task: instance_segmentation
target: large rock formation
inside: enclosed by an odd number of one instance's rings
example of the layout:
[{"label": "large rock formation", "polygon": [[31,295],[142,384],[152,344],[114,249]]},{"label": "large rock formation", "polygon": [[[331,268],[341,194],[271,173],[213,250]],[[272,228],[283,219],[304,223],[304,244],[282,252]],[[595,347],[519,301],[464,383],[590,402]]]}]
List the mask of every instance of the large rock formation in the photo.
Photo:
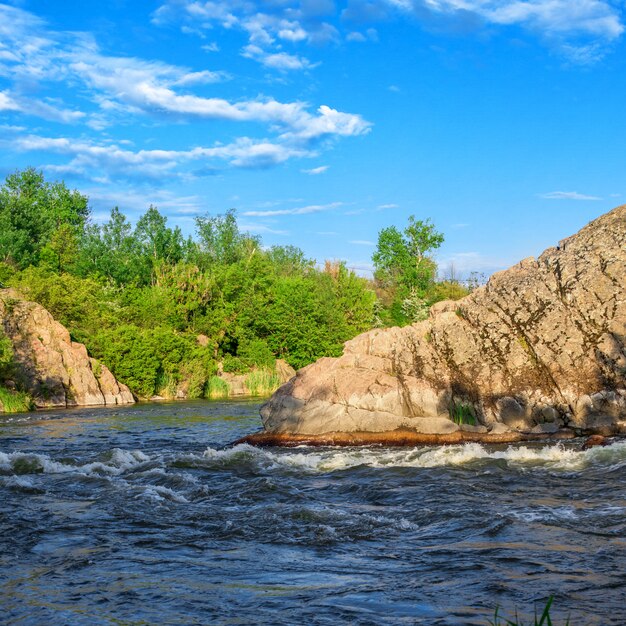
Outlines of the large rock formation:
[{"label": "large rock formation", "polygon": [[81,405],[108,405],[134,403],[134,398],[128,387],[118,382],[106,367],[88,356],[85,346],[71,340],[68,330],[53,318],[48,311],[36,303],[25,301],[14,290],[0,289],[0,327],[12,342],[15,359],[15,377],[21,385],[33,398],[37,407],[63,407]]},{"label": "large rock formation", "polygon": [[[626,204],[611,211],[536,259],[528,258],[506,271],[493,275],[487,284],[462,300],[442,302],[432,307],[429,319],[407,327],[373,330],[346,343],[341,358],[324,358],[298,372],[295,378],[279,389],[261,411],[267,436],[320,435],[327,433],[382,433],[391,431],[443,436],[443,440],[462,440],[461,435],[520,433],[552,433],[557,431],[615,433],[626,429]],[[459,421],[471,422],[476,420],[473,426],[458,425]]]}]

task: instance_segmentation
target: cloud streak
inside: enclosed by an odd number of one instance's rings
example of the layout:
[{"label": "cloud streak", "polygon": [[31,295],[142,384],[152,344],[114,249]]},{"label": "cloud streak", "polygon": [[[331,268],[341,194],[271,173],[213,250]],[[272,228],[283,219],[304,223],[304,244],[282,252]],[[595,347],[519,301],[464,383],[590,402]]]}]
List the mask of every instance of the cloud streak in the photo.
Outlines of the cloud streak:
[{"label": "cloud streak", "polygon": [[545,199],[560,200],[592,201],[601,200],[602,198],[596,196],[584,194],[574,191],[554,191],[544,194],[540,194],[540,197]]},{"label": "cloud streak", "polygon": [[273,217],[291,215],[303,215],[328,211],[343,206],[344,202],[334,202],[329,204],[317,205],[310,205],[288,209],[264,210],[260,211],[258,210],[246,211],[242,213],[243,216],[250,217]]}]

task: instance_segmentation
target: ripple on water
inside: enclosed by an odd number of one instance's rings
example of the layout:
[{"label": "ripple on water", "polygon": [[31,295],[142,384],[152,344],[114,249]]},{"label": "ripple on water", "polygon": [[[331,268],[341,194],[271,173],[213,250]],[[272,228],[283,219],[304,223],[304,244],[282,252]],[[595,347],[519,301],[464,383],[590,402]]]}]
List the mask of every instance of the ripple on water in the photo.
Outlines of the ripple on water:
[{"label": "ripple on water", "polygon": [[624,605],[626,557],[626,442],[580,452],[577,442],[499,446],[470,444],[433,448],[326,448],[258,449],[245,445],[222,447],[258,426],[257,406],[244,404],[191,403],[171,406],[141,405],[104,414],[94,411],[11,422],[0,428],[0,550],[0,604],[9,623],[225,623],[486,624],[497,604],[532,619],[533,606],[555,592],[556,617],[572,616],[572,624],[626,624]]}]

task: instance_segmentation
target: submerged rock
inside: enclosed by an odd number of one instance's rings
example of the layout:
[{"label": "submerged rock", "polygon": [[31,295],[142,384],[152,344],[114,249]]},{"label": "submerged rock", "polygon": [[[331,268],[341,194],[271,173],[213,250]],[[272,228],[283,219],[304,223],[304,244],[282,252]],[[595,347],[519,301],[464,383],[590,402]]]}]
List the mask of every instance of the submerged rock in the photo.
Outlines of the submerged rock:
[{"label": "submerged rock", "polygon": [[598,447],[598,446],[602,447],[610,445],[610,441],[605,437],[601,435],[593,435],[588,437],[581,447],[581,450],[584,451],[594,447]]},{"label": "submerged rock", "polygon": [[128,387],[118,382],[108,368],[89,356],[83,344],[72,341],[68,330],[53,318],[47,310],[38,304],[23,300],[15,290],[0,289],[0,324],[13,346],[16,370],[15,377],[32,397],[37,407],[64,407],[80,405],[109,405],[133,403],[134,398]]},{"label": "submerged rock", "polygon": [[441,302],[432,307],[428,320],[402,328],[372,330],[346,343],[341,358],[324,358],[301,370],[275,393],[261,409],[265,429],[268,434],[319,435],[326,433],[380,433],[403,429],[424,434],[452,434],[460,429],[451,416],[468,411],[476,422],[490,430],[483,438],[508,432],[548,436],[565,428],[578,434],[589,433],[613,434],[623,431],[626,418],[626,204],[604,215],[536,259],[526,259],[510,269],[493,275],[487,284],[461,300]]}]

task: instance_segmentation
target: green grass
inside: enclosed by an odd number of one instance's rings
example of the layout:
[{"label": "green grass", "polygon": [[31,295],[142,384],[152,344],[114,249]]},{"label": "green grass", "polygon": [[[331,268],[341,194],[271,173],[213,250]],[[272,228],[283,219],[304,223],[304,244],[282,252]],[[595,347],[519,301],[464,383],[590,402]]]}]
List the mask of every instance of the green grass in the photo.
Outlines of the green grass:
[{"label": "green grass", "polygon": [[254,370],[249,373],[245,380],[245,384],[251,395],[258,396],[269,396],[281,385],[280,380],[276,372],[265,368]]},{"label": "green grass", "polygon": [[27,394],[23,392],[13,391],[0,386],[0,404],[3,408],[3,412],[12,413],[26,412],[34,409],[34,404],[31,397]]},{"label": "green grass", "polygon": [[205,397],[213,399],[220,398],[225,398],[229,396],[230,392],[230,385],[222,378],[218,376],[211,376],[207,382],[206,388]]},{"label": "green grass", "polygon": [[[555,596],[550,596],[542,613],[541,616],[538,616],[535,608],[534,622],[528,624],[528,626],[555,626],[550,615],[550,610]],[[525,623],[520,621],[516,614],[514,621],[499,614],[499,607],[497,607],[494,614],[494,618],[488,622],[489,626],[525,626]],[[569,626],[570,622],[569,618],[565,621],[565,626]]]},{"label": "green grass", "polygon": [[455,423],[459,425],[467,425],[476,426],[476,419],[473,408],[471,405],[463,403],[454,403],[451,407],[450,412],[450,416]]}]

